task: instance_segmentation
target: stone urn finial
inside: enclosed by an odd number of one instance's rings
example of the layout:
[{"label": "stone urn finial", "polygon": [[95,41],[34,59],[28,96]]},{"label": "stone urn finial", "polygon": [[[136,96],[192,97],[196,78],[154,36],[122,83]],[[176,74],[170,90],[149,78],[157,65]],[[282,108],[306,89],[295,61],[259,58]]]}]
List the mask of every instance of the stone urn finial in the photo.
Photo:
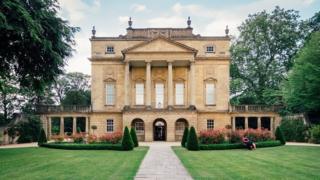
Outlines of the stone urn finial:
[{"label": "stone urn finial", "polygon": [[191,28],[191,20],[189,15],[187,22],[188,28]]},{"label": "stone urn finial", "polygon": [[129,19],[128,23],[129,27],[127,28],[131,29],[132,27],[132,20],[130,16]]},{"label": "stone urn finial", "polygon": [[92,37],[95,37],[96,32],[95,27],[96,26],[93,26],[92,31]]},{"label": "stone urn finial", "polygon": [[229,29],[227,24],[225,31],[226,36],[229,36]]}]

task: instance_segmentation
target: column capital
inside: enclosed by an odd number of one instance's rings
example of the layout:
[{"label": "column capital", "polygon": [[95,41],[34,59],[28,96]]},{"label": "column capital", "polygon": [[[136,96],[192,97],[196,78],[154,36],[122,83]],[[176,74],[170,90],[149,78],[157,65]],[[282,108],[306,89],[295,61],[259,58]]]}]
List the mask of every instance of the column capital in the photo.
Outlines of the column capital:
[{"label": "column capital", "polygon": [[151,60],[145,60],[146,65],[147,64],[150,64],[151,62]]},{"label": "column capital", "polygon": [[169,64],[171,64],[175,61],[173,60],[167,60],[165,61]]}]

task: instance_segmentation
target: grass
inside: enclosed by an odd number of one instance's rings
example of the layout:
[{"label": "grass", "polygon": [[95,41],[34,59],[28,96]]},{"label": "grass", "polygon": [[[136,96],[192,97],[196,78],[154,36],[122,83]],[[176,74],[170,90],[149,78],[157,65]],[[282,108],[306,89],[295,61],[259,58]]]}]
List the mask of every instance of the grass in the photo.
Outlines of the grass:
[{"label": "grass", "polygon": [[140,164],[148,149],[147,147],[139,147],[132,151],[121,151],[99,150],[64,150],[41,148],[28,148],[6,149],[0,149],[0,179],[118,179],[133,179],[138,169]]},{"label": "grass", "polygon": [[187,151],[186,149],[179,147],[174,147],[173,149],[182,162],[194,179],[319,179],[320,175],[319,166],[320,168],[320,147],[285,146],[277,147],[258,149],[254,151],[249,151],[244,149],[230,150],[198,151]]}]

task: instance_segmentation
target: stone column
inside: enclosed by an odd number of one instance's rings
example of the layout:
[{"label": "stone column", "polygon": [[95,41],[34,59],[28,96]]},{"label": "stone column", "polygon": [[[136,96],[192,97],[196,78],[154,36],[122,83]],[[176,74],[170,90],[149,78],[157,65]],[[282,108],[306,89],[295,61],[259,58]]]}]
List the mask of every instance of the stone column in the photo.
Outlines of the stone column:
[{"label": "stone column", "polygon": [[195,107],[195,85],[196,87],[195,80],[195,62],[191,62],[190,65],[190,85],[191,83],[190,88],[190,105],[191,107]]},{"label": "stone column", "polygon": [[257,125],[259,130],[260,128],[261,130],[261,117],[258,117],[257,121],[259,121],[257,123],[259,124]]},{"label": "stone column", "polygon": [[60,135],[64,135],[64,117],[60,117]]},{"label": "stone column", "polygon": [[273,132],[274,130],[274,125],[275,117],[270,117],[270,131]]},{"label": "stone column", "polygon": [[77,126],[76,125],[77,121],[76,117],[73,117],[73,132],[72,130],[73,134],[76,134],[77,132]]},{"label": "stone column", "polygon": [[232,131],[235,131],[235,117],[231,117],[232,125]]},{"label": "stone column", "polygon": [[248,129],[248,117],[245,117],[245,129]]},{"label": "stone column", "polygon": [[85,132],[88,133],[89,133],[89,117],[86,116],[85,122],[86,120]]},{"label": "stone column", "polygon": [[151,64],[150,62],[146,62],[146,107],[149,109],[151,109]]},{"label": "stone column", "polygon": [[129,99],[130,83],[130,67],[129,62],[125,62],[125,73],[124,84],[124,88],[125,104],[125,108],[128,108],[129,106],[129,102],[130,104]]},{"label": "stone column", "polygon": [[50,138],[52,133],[51,131],[52,127],[51,129],[52,123],[52,119],[51,121],[52,117],[48,117],[48,126],[47,137]]},{"label": "stone column", "polygon": [[173,106],[173,75],[172,66],[172,62],[168,62],[168,106],[170,110]]}]

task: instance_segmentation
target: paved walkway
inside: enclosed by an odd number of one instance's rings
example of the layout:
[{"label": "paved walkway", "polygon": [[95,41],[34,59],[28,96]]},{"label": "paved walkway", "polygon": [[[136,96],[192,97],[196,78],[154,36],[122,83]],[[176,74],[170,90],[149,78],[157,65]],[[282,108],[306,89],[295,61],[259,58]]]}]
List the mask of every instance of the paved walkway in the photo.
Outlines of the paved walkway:
[{"label": "paved walkway", "polygon": [[314,144],[308,143],[294,142],[286,142],[286,145],[290,145],[291,147],[291,145],[296,146],[316,146],[320,147],[320,144]]},{"label": "paved walkway", "polygon": [[0,149],[11,148],[19,148],[34,147],[38,147],[37,143],[36,142],[34,143],[28,143],[18,144],[14,144],[2,145],[1,144]]},{"label": "paved walkway", "polygon": [[136,175],[135,180],[166,180],[168,179],[173,180],[192,180],[192,178],[182,164],[171,148],[171,146],[179,146],[181,143],[169,142],[151,142],[149,143],[145,142],[138,145],[145,146],[149,146],[150,148],[143,161]]}]

